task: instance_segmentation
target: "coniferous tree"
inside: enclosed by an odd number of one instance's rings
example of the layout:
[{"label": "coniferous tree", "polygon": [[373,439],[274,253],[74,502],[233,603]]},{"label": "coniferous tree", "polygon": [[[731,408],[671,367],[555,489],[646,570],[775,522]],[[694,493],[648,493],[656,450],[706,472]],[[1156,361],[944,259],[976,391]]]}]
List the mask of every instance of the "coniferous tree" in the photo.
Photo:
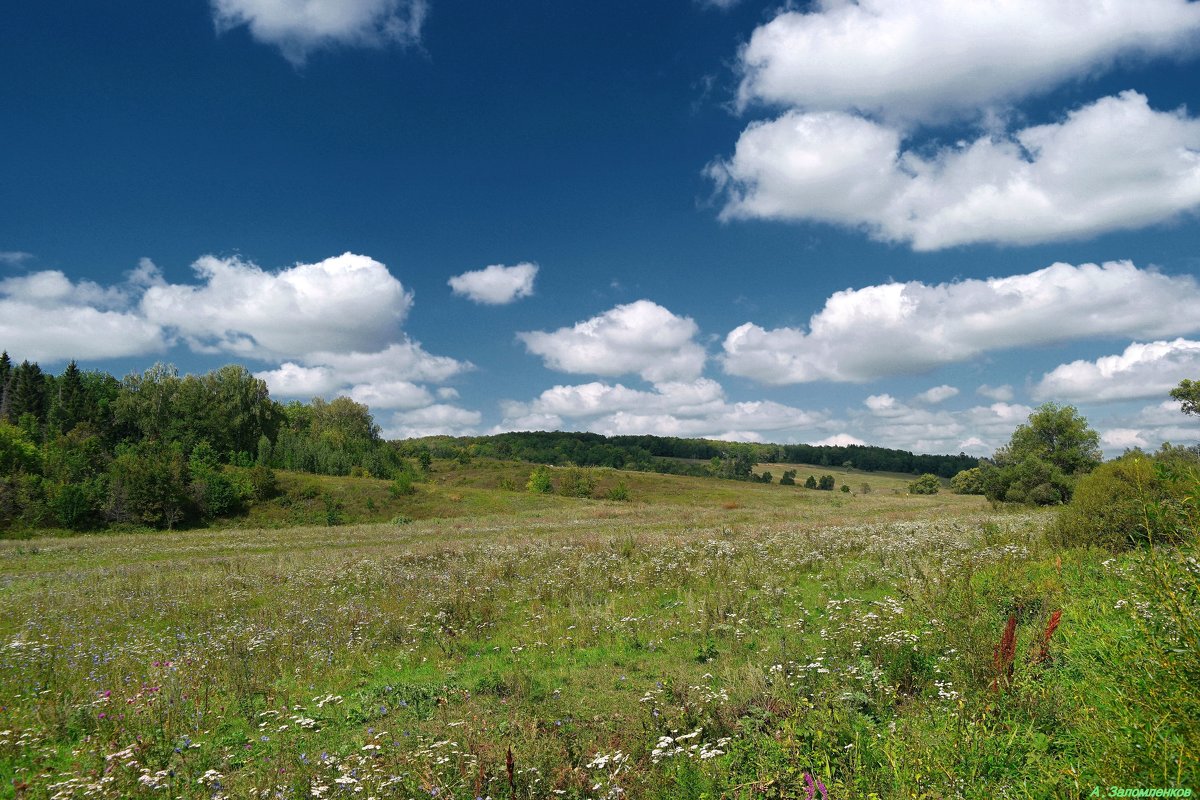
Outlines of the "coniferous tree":
[{"label": "coniferous tree", "polygon": [[8,420],[8,392],[13,371],[11,361],[7,351],[3,351],[0,355],[0,421]]},{"label": "coniferous tree", "polygon": [[69,433],[74,427],[87,418],[88,405],[81,374],[76,362],[72,360],[56,382],[56,391],[51,403],[48,418],[50,425],[61,433]]},{"label": "coniferous tree", "polygon": [[3,391],[11,375],[12,369],[11,360],[6,350],[0,353],[0,391]]},{"label": "coniferous tree", "polygon": [[7,393],[7,418],[15,424],[24,414],[31,414],[40,422],[44,422],[46,414],[46,377],[38,364],[24,360],[13,372],[9,389]]}]

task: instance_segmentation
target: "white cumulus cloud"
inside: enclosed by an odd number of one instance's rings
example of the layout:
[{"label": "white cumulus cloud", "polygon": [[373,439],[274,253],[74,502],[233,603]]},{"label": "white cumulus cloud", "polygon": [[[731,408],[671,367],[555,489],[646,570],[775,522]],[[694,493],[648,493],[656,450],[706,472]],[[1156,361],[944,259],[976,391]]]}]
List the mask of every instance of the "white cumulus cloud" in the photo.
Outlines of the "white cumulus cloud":
[{"label": "white cumulus cloud", "polygon": [[511,303],[518,299],[532,295],[534,280],[538,272],[538,265],[531,263],[523,262],[513,266],[491,265],[481,270],[471,271],[450,278],[448,282],[454,294],[466,297],[476,303],[494,305],[501,305]]},{"label": "white cumulus cloud", "polygon": [[144,318],[133,305],[133,287],[126,285],[105,287],[91,281],[71,281],[62,271],[50,270],[0,280],[0,341],[14,358],[40,361],[116,358],[161,352],[168,347],[168,337],[162,326]]},{"label": "white cumulus cloud", "polygon": [[386,408],[408,406],[416,396],[412,383],[440,383],[474,368],[470,363],[449,357],[430,354],[417,342],[404,338],[378,351],[368,352],[341,352],[319,351],[285,362],[276,368],[255,373],[257,377],[263,379],[272,393],[284,397],[308,398],[343,392],[355,399],[373,397],[376,405]]},{"label": "white cumulus cloud", "polygon": [[525,332],[517,334],[530,353],[541,356],[548,368],[568,373],[610,376],[637,374],[651,382],[690,380],[699,376],[706,360],[706,351],[694,339],[700,330],[692,318],[677,316],[662,306],[647,300],[639,300],[632,303],[617,306],[595,317],[552,332]]},{"label": "white cumulus cloud", "polygon": [[775,120],[752,123],[741,135],[730,158],[713,162],[706,170],[724,196],[722,219],[751,218],[818,221],[863,229],[879,240],[910,243],[914,249],[926,251],[973,243],[1028,244],[1081,237],[1164,222],[1200,207],[1200,121],[1182,111],[1154,111],[1145,96],[1131,90],[1076,109],[1059,122],[1025,128],[1008,135],[987,135],[928,153],[903,149],[900,129],[840,111],[789,112]]},{"label": "white cumulus cloud", "polygon": [[929,389],[919,394],[915,398],[918,402],[931,405],[939,404],[959,394],[959,390],[955,387],[948,385],[940,385]]},{"label": "white cumulus cloud", "polygon": [[211,0],[212,14],[219,33],[245,25],[256,40],[277,47],[292,64],[301,65],[313,51],[333,46],[359,46],[376,47],[388,44],[413,45],[420,41],[421,30],[429,9],[426,0]]},{"label": "white cumulus cloud", "polygon": [[527,403],[511,401],[501,404],[505,419],[496,430],[583,429],[609,435],[632,434],[652,434],[670,436],[724,438],[762,442],[768,434],[801,430],[822,423],[824,415],[769,401],[729,401],[719,383],[709,379],[700,378],[690,381],[656,383],[651,391],[632,389],[621,384],[595,383],[554,386]]},{"label": "white cumulus cloud", "polygon": [[389,424],[384,426],[382,433],[385,438],[393,439],[412,438],[436,435],[466,436],[475,434],[483,416],[479,412],[447,404],[435,404],[408,411],[400,411],[393,414]]},{"label": "white cumulus cloud", "polygon": [[952,453],[964,452],[976,456],[990,455],[996,448],[1008,441],[1014,429],[1026,420],[1032,409],[1028,406],[999,402],[952,412],[944,408],[912,407],[888,395],[874,395],[865,400],[866,411],[851,412],[851,421],[846,425],[859,438],[873,445],[909,450],[916,453]]},{"label": "white cumulus cloud", "polygon": [[787,10],[757,28],[739,55],[742,78],[738,96],[741,106],[755,101],[814,110],[858,110],[906,120],[935,120],[954,114],[974,114],[978,109],[1050,90],[1064,81],[1094,76],[1118,59],[1194,52],[1200,27],[1200,5],[1184,0],[1010,0],[974,3],[957,0],[819,0],[807,11]]},{"label": "white cumulus cloud", "polygon": [[982,396],[996,401],[1009,402],[1014,398],[1015,394],[1011,385],[1006,384],[993,387],[987,384],[983,384],[976,388],[976,393]]},{"label": "white cumulus cloud", "polygon": [[1121,354],[1105,356],[1092,361],[1080,360],[1061,365],[1044,375],[1031,391],[1035,399],[1075,402],[1094,402],[1163,397],[1182,380],[1200,375],[1200,342],[1179,338],[1174,340],[1130,344]]},{"label": "white cumulus cloud", "polygon": [[299,264],[272,273],[239,258],[202,257],[192,266],[201,283],[151,285],[141,298],[141,311],[147,320],[179,332],[195,349],[205,352],[224,352],[242,357],[288,359],[319,351],[373,351],[398,338],[400,326],[412,304],[412,296],[383,264],[366,256],[347,253],[312,264]]},{"label": "white cumulus cloud", "polygon": [[843,447],[852,445],[865,446],[867,443],[861,439],[847,433],[843,432],[826,437],[810,443],[816,446],[836,446]]},{"label": "white cumulus cloud", "polygon": [[1034,272],[1002,278],[972,279],[933,285],[917,282],[884,284],[836,292],[809,321],[808,330],[787,327],[768,330],[753,323],[743,324],[726,335],[721,360],[726,372],[774,385],[819,381],[863,382],[887,376],[920,373],[941,365],[964,361],[987,351],[1104,336],[1156,337],[1182,335],[1200,328],[1200,288],[1192,276],[1169,276],[1119,261],[1077,266],[1061,263]]}]

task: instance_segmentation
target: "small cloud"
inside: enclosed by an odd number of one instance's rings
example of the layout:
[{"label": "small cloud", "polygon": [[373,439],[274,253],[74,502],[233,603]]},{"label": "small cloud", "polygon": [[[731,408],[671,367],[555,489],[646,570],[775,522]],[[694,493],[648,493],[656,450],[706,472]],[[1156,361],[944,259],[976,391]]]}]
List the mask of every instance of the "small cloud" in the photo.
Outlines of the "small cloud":
[{"label": "small cloud", "polygon": [[1011,402],[1014,397],[1014,392],[1011,386],[1007,384],[994,387],[984,384],[977,387],[976,392],[978,395],[1001,402]]},{"label": "small cloud", "polygon": [[518,337],[525,345],[529,352],[542,357],[548,368],[568,373],[610,376],[636,374],[653,383],[694,379],[700,375],[707,357],[705,349],[694,340],[700,330],[692,318],[678,316],[661,306],[648,300],[639,300],[632,303],[617,306],[595,317],[552,332],[536,331],[519,333]]},{"label": "small cloud", "polygon": [[1137,447],[1142,449],[1148,445],[1148,441],[1139,430],[1127,428],[1114,428],[1101,433],[1101,442],[1108,447],[1125,449]]},{"label": "small cloud", "polygon": [[449,279],[448,283],[456,295],[463,296],[478,304],[497,305],[509,304],[519,299],[532,295],[534,281],[539,269],[536,264],[525,262],[513,266],[491,265],[481,270],[467,272]]},{"label": "small cloud", "polygon": [[893,409],[897,406],[897,402],[895,398],[888,394],[880,394],[867,397],[864,403],[872,412],[884,412]]},{"label": "small cloud", "polygon": [[847,433],[839,433],[811,443],[816,446],[848,446],[852,445],[865,446],[866,442],[858,438]]},{"label": "small cloud", "polygon": [[311,53],[317,50],[337,46],[380,47],[390,44],[409,46],[419,44],[422,27],[429,11],[428,0],[265,0],[211,0],[212,15],[218,34],[244,25],[256,41],[278,47],[283,56],[296,66],[303,65]]},{"label": "small cloud", "polygon": [[33,254],[22,251],[0,251],[0,264],[11,266],[17,266],[33,258]]},{"label": "small cloud", "polygon": [[929,389],[917,395],[915,399],[919,402],[931,405],[939,404],[959,394],[959,390],[955,387],[948,385],[940,385]]}]

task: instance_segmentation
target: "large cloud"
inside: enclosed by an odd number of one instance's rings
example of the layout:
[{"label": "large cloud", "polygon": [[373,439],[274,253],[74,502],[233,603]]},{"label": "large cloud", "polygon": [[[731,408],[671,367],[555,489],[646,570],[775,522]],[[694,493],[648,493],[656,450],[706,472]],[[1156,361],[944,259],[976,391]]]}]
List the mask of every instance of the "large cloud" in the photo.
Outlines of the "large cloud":
[{"label": "large cloud", "polygon": [[396,412],[382,431],[384,437],[393,439],[443,435],[463,436],[474,435],[482,417],[479,412],[445,404],[435,404],[413,410]]},{"label": "large cloud", "polygon": [[665,308],[647,300],[639,300],[629,304],[619,305],[595,317],[552,332],[525,332],[517,335],[531,353],[542,357],[549,368],[569,373],[608,376],[636,374],[651,382],[695,379],[701,373],[706,359],[705,349],[693,340],[700,330],[691,318],[677,316]]},{"label": "large cloud", "polygon": [[407,406],[415,396],[413,382],[440,383],[474,368],[470,363],[428,353],[416,342],[406,338],[375,352],[338,352],[320,351],[307,354],[295,361],[289,361],[274,369],[255,373],[266,382],[271,391],[281,396],[306,398],[343,391],[361,402],[368,402],[367,398],[374,398],[372,405],[387,408]]},{"label": "large cloud", "polygon": [[278,47],[284,56],[294,64],[302,65],[312,51],[336,45],[379,46],[391,43],[410,45],[418,42],[428,9],[427,0],[212,0],[213,18],[219,32],[245,25],[258,41]]},{"label": "large cloud", "polygon": [[648,434],[762,441],[770,432],[794,432],[820,424],[825,415],[769,401],[729,402],[720,384],[708,379],[701,378],[691,381],[657,383],[652,391],[637,390],[620,385],[597,382],[579,385],[559,385],[545,391],[530,402],[507,402],[502,405],[505,417],[497,431],[559,428],[584,429],[609,435],[630,434]]},{"label": "large cloud", "polygon": [[869,396],[864,401],[865,411],[852,412],[850,426],[860,438],[874,445],[899,448],[919,453],[951,453],[964,452],[977,456],[989,455],[1010,438],[1013,430],[1027,419],[1032,410],[1029,406],[999,402],[986,406],[976,406],[960,410],[951,410],[914,407],[887,394]]},{"label": "large cloud", "polygon": [[0,280],[0,342],[15,358],[42,361],[57,361],[71,358],[96,359],[135,356],[164,351],[167,346],[167,336],[161,326],[144,318],[133,306],[132,294],[136,288],[130,285],[105,287],[90,281],[73,282],[62,272],[54,270],[37,272]]},{"label": "large cloud", "polygon": [[985,136],[925,155],[902,147],[901,130],[844,112],[789,112],[776,120],[753,123],[742,133],[731,158],[712,163],[706,171],[725,196],[721,217],[817,221],[861,228],[880,240],[910,243],[915,250],[933,250],[970,243],[1026,244],[1080,237],[1163,222],[1200,207],[1200,122],[1182,111],[1164,112],[1151,109],[1145,96],[1129,90],[1075,110],[1060,122],[1026,128],[1007,136]]},{"label": "large cloud", "polygon": [[347,253],[312,264],[300,264],[272,273],[239,258],[201,257],[193,266],[201,284],[167,284],[148,287],[140,302],[143,315],[150,321],[175,330],[197,350],[264,359],[289,359],[319,351],[373,351],[398,338],[400,325],[412,303],[412,297],[384,265],[366,256]]},{"label": "large cloud", "polygon": [[1034,398],[1075,402],[1095,402],[1164,397],[1185,378],[1200,376],[1200,342],[1179,338],[1172,341],[1157,341],[1146,343],[1132,343],[1121,354],[1105,356],[1093,361],[1079,360],[1059,366],[1044,375],[1032,391]]},{"label": "large cloud", "polygon": [[[203,257],[194,264],[198,284],[169,284],[155,265],[146,258],[117,285],[105,286],[89,281],[74,282],[58,270],[36,272],[0,280],[0,341],[15,357],[51,361],[78,358],[126,357],[161,351],[181,341],[203,354],[226,354],[279,365],[256,372],[276,397],[305,399],[342,394],[380,410],[395,411],[392,432],[414,431],[431,432],[444,422],[443,432],[453,432],[478,423],[479,413],[436,402],[432,388],[474,368],[469,362],[430,353],[400,330],[413,298],[382,264],[367,257],[348,253],[313,264],[302,264],[272,272],[236,258]],[[436,392],[440,400],[455,397],[453,390],[442,385]]]},{"label": "large cloud", "polygon": [[1193,420],[1182,413],[1181,404],[1173,400],[1165,400],[1157,404],[1145,406],[1134,412],[1117,413],[1102,420],[1096,427],[1100,431],[1102,444],[1107,455],[1117,455],[1126,448],[1137,447],[1155,450],[1161,442],[1169,442],[1175,445],[1200,445],[1200,426],[1195,425]]},{"label": "large cloud", "polygon": [[1101,336],[1173,336],[1200,329],[1200,288],[1191,276],[1174,277],[1138,268],[1126,261],[1076,266],[1060,263],[1029,274],[931,285],[918,282],[884,284],[836,292],[810,320],[808,331],[789,327],[767,330],[753,323],[744,324],[726,335],[722,360],[726,372],[775,385],[821,380],[866,381],[887,376],[917,373],[942,365],[967,360],[987,351]]},{"label": "large cloud", "polygon": [[1193,50],[1200,30],[1200,4],[1183,0],[1010,0],[972,3],[950,0],[819,0],[811,12],[786,11],[755,30],[739,57],[743,77],[739,91],[741,105],[756,101],[799,107],[808,110],[855,109],[901,119],[937,119],[1046,91],[1066,80],[1094,75],[1120,57],[1142,57]]},{"label": "large cloud", "polygon": [[471,271],[450,278],[448,282],[455,294],[467,297],[474,302],[482,304],[499,305],[511,303],[518,299],[530,296],[533,292],[533,284],[539,268],[536,264],[524,262],[513,266],[491,265],[481,270]]}]

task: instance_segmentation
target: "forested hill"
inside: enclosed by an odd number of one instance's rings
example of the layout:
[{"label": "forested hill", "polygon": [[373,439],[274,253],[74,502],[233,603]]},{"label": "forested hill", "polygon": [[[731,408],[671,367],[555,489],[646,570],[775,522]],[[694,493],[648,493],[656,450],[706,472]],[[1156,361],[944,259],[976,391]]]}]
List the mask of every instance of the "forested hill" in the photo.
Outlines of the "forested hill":
[{"label": "forested hill", "polygon": [[[755,463],[781,463],[849,467],[865,471],[885,471],[918,474],[929,473],[950,478],[962,470],[978,466],[979,459],[965,455],[924,455],[902,450],[862,445],[832,446],[827,445],[735,443],[721,441],[645,435],[608,437],[587,432],[515,432],[481,437],[431,437],[407,444],[426,446],[437,455],[451,457],[460,451],[479,456],[521,460],[549,464],[573,464],[581,466],[603,466],[651,471],[704,474],[718,473],[725,477],[743,477]],[[680,463],[677,458],[706,463]]]}]

